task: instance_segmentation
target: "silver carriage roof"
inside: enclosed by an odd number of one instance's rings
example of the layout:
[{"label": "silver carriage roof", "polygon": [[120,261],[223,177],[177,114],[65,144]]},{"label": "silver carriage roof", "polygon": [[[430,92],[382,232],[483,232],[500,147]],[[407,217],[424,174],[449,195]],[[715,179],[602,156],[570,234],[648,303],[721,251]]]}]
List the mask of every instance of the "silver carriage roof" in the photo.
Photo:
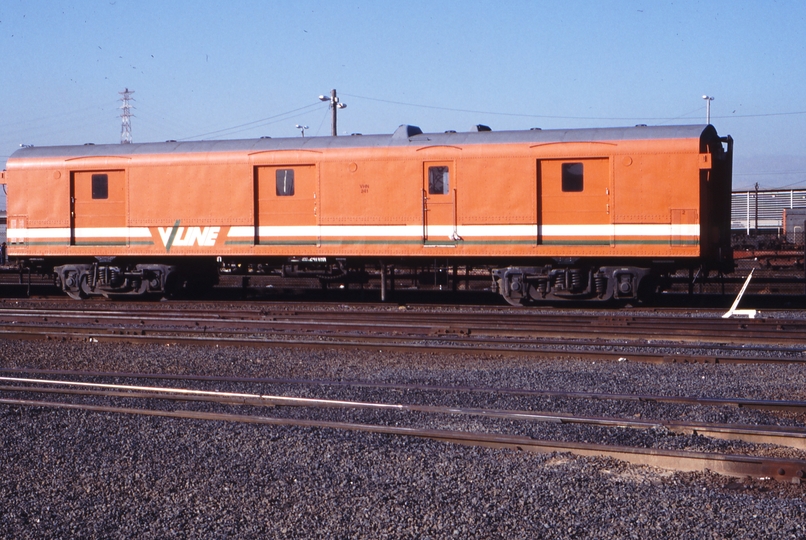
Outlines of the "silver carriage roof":
[{"label": "silver carriage roof", "polygon": [[504,144],[522,143],[535,144],[559,142],[581,142],[686,138],[717,137],[716,130],[709,125],[655,126],[637,126],[633,127],[503,131],[488,131],[482,126],[476,126],[472,132],[423,133],[417,126],[401,125],[392,135],[363,135],[316,137],[270,138],[228,140],[172,141],[153,143],[143,143],[38,147],[30,146],[19,149],[9,159],[9,163],[16,159],[37,158],[115,156],[176,153],[255,152],[285,150],[317,150],[331,148],[354,148],[437,145]]}]

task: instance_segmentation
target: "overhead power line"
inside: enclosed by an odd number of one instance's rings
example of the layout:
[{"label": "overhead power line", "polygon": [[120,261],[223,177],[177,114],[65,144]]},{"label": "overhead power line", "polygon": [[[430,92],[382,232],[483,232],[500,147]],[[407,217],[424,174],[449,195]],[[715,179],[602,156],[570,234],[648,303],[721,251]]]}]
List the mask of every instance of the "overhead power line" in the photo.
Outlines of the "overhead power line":
[{"label": "overhead power line", "polygon": [[290,111],[289,111],[261,119],[250,122],[201,134],[180,139],[184,141],[226,133],[230,134],[278,122],[283,120],[290,115],[308,109],[321,106],[320,102],[316,102]]},{"label": "overhead power line", "polygon": [[[608,117],[586,116],[576,116],[544,115],[521,113],[515,113],[495,111],[487,111],[436,106],[390,100],[352,94],[343,93],[343,95],[354,98],[391,104],[445,111],[504,116],[534,118],[555,119],[590,120],[625,120],[629,121],[650,120],[664,121],[671,118],[633,117]],[[759,117],[801,115],[806,114],[806,111],[794,111],[790,112],[783,112],[756,114],[735,114],[716,116],[712,116],[712,118],[740,118]],[[701,107],[691,112],[696,112],[701,110],[705,107]]]},{"label": "overhead power line", "polygon": [[89,106],[79,109],[68,110],[42,117],[28,118],[12,122],[3,121],[1,125],[3,130],[7,131],[11,128],[23,127],[26,128],[33,124],[55,124],[58,119],[74,115],[79,115],[85,118],[88,111],[104,111],[114,107],[119,100],[106,102]]},{"label": "overhead power line", "polygon": [[768,172],[746,173],[733,173],[734,176],[759,176],[782,175],[806,174],[806,171],[783,171],[781,172]]}]

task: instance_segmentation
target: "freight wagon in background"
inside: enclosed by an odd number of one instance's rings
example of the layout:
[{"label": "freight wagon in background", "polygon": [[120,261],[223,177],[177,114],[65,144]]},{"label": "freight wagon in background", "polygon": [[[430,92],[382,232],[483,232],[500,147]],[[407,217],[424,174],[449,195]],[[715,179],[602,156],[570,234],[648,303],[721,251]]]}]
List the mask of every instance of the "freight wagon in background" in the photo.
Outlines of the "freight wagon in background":
[{"label": "freight wagon in background", "polygon": [[702,275],[733,270],[730,242],[732,138],[719,136],[711,125],[494,132],[481,125],[468,132],[424,133],[415,126],[402,125],[391,135],[211,141],[23,148],[11,155],[1,181],[8,186],[9,255],[40,271],[54,273],[63,290],[75,299],[97,294],[166,294],[214,285],[221,267],[294,276],[316,276],[325,284],[376,273],[387,279],[387,269],[429,267],[447,271],[462,266],[488,270],[495,288],[512,304],[564,299],[600,300],[632,298],[661,289],[671,273],[684,268]]},{"label": "freight wagon in background", "polygon": [[784,209],[782,225],[784,238],[787,243],[794,245],[803,245],[806,238],[806,208],[793,208],[791,209]]},{"label": "freight wagon in background", "polygon": [[[768,235],[789,237],[798,215],[806,210],[806,189],[789,189],[787,190],[756,190],[735,191],[732,195],[732,221],[731,226],[735,233],[744,232],[747,236],[760,232]],[[788,219],[789,226],[785,225]]]}]

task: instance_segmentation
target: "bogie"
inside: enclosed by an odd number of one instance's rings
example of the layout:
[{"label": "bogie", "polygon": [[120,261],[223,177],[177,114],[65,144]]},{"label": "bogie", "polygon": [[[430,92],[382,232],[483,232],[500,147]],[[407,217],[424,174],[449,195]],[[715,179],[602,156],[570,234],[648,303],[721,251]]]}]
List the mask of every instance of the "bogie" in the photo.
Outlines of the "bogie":
[{"label": "bogie", "polygon": [[92,296],[127,295],[140,296],[153,293],[158,294],[167,292],[169,284],[177,274],[177,267],[172,265],[152,264],[119,265],[109,262],[95,262],[86,264],[70,264],[54,267],[54,273],[62,290],[72,298],[77,299],[84,299]]},{"label": "bogie", "polygon": [[639,291],[643,291],[642,281],[653,274],[650,269],[636,267],[586,266],[560,267],[544,266],[542,267],[512,267],[493,270],[494,287],[507,302],[513,305],[523,305],[544,301],[572,300],[602,302],[612,300],[630,300],[639,298]]}]

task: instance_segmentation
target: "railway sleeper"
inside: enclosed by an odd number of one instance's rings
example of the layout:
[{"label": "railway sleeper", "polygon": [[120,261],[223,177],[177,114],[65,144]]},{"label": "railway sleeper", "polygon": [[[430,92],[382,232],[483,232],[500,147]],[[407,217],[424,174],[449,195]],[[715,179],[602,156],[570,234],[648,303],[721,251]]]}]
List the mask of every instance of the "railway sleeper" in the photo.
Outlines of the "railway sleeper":
[{"label": "railway sleeper", "polygon": [[595,301],[624,300],[635,300],[648,290],[647,284],[652,283],[651,270],[646,268],[615,266],[587,267],[545,267],[511,267],[493,270],[493,286],[509,304],[518,306],[544,301],[576,300]]}]

